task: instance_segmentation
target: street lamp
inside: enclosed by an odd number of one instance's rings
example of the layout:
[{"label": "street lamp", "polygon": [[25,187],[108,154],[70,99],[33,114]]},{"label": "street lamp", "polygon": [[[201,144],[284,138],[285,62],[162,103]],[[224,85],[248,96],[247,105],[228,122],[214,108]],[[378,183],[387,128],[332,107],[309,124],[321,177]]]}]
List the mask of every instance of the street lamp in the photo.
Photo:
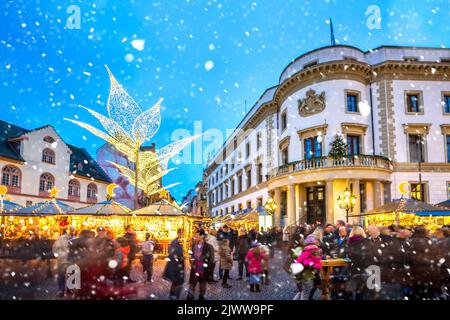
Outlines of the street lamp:
[{"label": "street lamp", "polygon": [[[269,197],[265,204],[264,205],[265,210],[271,218],[271,220],[273,219],[272,217],[276,210],[277,206],[276,202],[271,198]],[[263,219],[264,229],[267,229],[268,220],[266,220],[270,217],[264,216],[263,215],[264,221]],[[270,226],[272,226],[273,222],[274,221],[271,221]]]},{"label": "street lamp", "polygon": [[271,215],[274,213],[277,207],[277,204],[275,202],[272,198],[268,198],[264,206],[265,210]]},{"label": "street lamp", "polygon": [[340,208],[345,210],[346,212],[346,221],[348,224],[349,212],[352,211],[357,201],[357,197],[355,195],[351,194],[350,190],[347,188],[345,188],[344,192],[338,196],[337,200]]}]

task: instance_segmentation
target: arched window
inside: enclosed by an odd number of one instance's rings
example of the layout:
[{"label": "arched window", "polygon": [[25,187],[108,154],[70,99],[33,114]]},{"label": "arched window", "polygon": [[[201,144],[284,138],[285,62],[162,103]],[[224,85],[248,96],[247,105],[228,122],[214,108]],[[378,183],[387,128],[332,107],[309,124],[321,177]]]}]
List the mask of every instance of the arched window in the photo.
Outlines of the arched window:
[{"label": "arched window", "polygon": [[45,136],[47,137],[44,137],[43,141],[49,143],[54,143],[55,141],[55,139],[49,136]]},{"label": "arched window", "polygon": [[54,181],[55,181],[53,175],[52,175],[48,173],[41,174],[39,186],[39,190],[41,194],[43,193],[46,195],[50,189],[52,189],[55,184]]},{"label": "arched window", "polygon": [[7,186],[10,193],[18,193],[20,192],[21,182],[21,170],[16,167],[10,165],[6,165],[2,170],[2,177],[1,184]]},{"label": "arched window", "polygon": [[47,148],[43,150],[42,157],[42,162],[43,162],[51,164],[55,164],[55,154],[53,150]]},{"label": "arched window", "polygon": [[97,187],[94,183],[90,183],[87,188],[87,199],[92,201],[97,199]]},{"label": "arched window", "polygon": [[73,179],[69,181],[68,188],[68,193],[69,199],[72,198],[72,199],[75,198],[79,199],[80,195],[80,184],[77,179]]}]

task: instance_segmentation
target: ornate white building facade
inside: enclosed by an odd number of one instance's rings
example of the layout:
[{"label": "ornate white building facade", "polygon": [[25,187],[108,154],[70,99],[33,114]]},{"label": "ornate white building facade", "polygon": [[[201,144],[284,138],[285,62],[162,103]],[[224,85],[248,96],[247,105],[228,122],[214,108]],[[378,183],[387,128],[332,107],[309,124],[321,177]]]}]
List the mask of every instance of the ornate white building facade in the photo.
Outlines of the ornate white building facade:
[{"label": "ornate white building facade", "polygon": [[69,205],[76,208],[106,200],[106,186],[112,181],[85,149],[79,148],[65,143],[52,126],[46,126],[32,130],[28,130],[0,120],[0,165],[1,179],[0,184],[7,186],[9,194],[14,202],[27,206],[49,199],[49,190],[55,186],[59,191],[57,199],[65,202]]},{"label": "ornate white building facade", "polygon": [[[278,85],[266,90],[216,155],[205,171],[208,183],[208,205],[212,215],[222,215],[260,206],[271,196],[278,206],[274,215],[276,225],[289,225],[298,222],[333,222],[338,219],[345,219],[345,211],[338,206],[337,199],[347,187],[358,199],[351,214],[356,215],[377,207],[387,201],[401,197],[398,187],[400,182],[410,182],[410,197],[436,204],[449,198],[450,182],[450,49],[383,46],[366,52],[352,46],[332,46],[318,49],[302,55],[289,64],[281,74]],[[329,157],[330,145],[337,133],[347,144],[348,156],[337,159]],[[421,165],[421,186],[419,182],[419,161]]]}]

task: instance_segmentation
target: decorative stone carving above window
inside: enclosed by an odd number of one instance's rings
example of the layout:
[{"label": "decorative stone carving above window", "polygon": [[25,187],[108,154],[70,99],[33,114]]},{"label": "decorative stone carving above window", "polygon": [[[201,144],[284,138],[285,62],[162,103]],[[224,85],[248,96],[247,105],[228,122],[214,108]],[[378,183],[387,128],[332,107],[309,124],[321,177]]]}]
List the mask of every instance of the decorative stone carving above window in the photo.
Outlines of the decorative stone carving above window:
[{"label": "decorative stone carving above window", "polygon": [[343,122],[342,124],[341,122],[342,131],[343,133],[348,134],[365,135],[368,127],[368,125],[360,123],[355,123]]},{"label": "decorative stone carving above window", "polygon": [[450,135],[450,124],[441,124],[440,127],[441,127],[441,131],[443,135]]},{"label": "decorative stone carving above window", "polygon": [[417,134],[426,135],[428,134],[432,124],[430,123],[405,123],[404,125],[403,123],[404,133],[407,134]]},{"label": "decorative stone carving above window", "polygon": [[288,136],[286,137],[279,142],[279,149],[282,150],[286,148],[288,145],[289,147],[290,140],[290,136]]},{"label": "decorative stone carving above window", "polygon": [[306,92],[305,98],[298,100],[298,110],[301,117],[306,117],[322,112],[325,108],[325,92],[319,93],[321,94],[316,94],[316,90],[311,89]]},{"label": "decorative stone carving above window", "polygon": [[297,133],[299,137],[300,140],[304,140],[302,139],[320,135],[325,136],[327,132],[327,130],[328,124],[322,124],[324,125],[320,125],[312,127],[311,127],[297,131]]}]

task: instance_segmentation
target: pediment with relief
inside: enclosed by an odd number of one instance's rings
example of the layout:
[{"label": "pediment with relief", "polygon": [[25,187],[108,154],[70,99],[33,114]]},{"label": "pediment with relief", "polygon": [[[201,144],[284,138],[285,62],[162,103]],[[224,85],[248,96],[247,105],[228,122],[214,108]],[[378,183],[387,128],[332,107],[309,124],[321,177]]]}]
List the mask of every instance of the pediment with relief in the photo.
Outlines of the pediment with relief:
[{"label": "pediment with relief", "polygon": [[325,92],[319,93],[321,94],[316,94],[316,90],[311,89],[306,92],[305,98],[298,100],[298,110],[301,117],[306,117],[322,112],[325,108]]}]

